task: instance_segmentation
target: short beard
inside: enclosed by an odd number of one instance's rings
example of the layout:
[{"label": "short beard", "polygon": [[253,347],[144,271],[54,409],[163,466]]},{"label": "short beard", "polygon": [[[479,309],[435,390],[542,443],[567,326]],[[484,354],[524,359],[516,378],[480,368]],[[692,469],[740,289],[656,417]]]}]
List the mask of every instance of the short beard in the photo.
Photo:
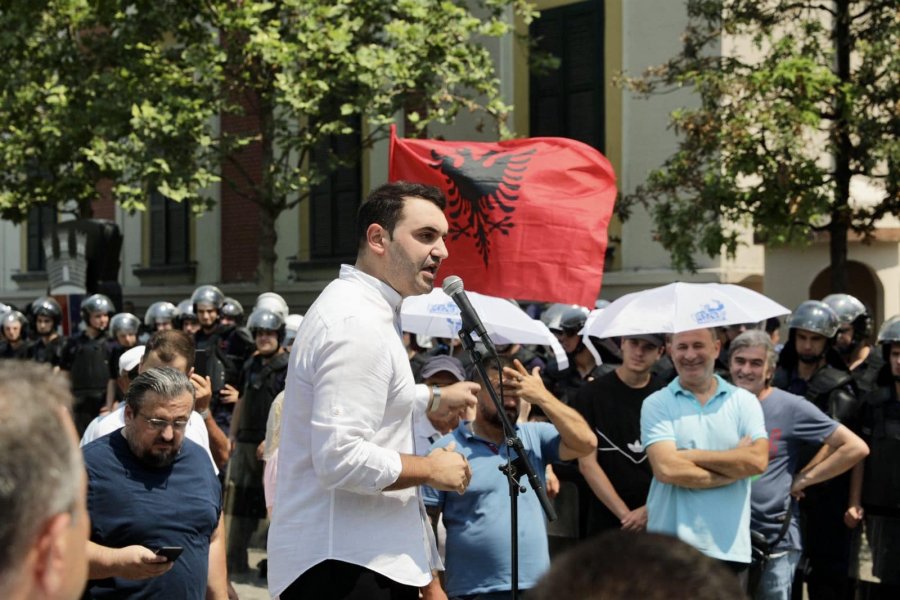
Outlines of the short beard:
[{"label": "short beard", "polygon": [[159,453],[153,453],[138,448],[132,439],[127,428],[125,430],[125,438],[133,455],[142,463],[147,466],[153,468],[161,468],[169,466],[174,463],[180,451],[180,446],[177,447],[173,446],[170,450]]},{"label": "short beard", "polygon": [[[487,417],[487,421],[494,426],[501,429],[503,428],[503,423],[498,413],[494,412]],[[514,409],[504,409],[504,411],[511,424],[515,424],[519,415],[519,408]]]},{"label": "short beard", "polygon": [[814,364],[820,361],[823,356],[822,354],[814,355],[806,355],[798,354],[798,360],[806,364]]}]

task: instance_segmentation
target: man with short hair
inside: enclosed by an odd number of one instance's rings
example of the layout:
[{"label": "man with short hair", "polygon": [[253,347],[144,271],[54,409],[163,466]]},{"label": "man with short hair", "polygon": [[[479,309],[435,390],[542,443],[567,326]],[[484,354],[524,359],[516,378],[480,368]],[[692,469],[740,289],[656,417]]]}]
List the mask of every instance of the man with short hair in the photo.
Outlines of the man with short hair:
[{"label": "man with short hair", "polygon": [[597,436],[597,451],[579,459],[579,470],[594,493],[588,504],[586,534],[591,536],[612,528],[640,531],[646,528],[647,517],[646,500],[653,474],[641,442],[640,419],[641,407],[648,396],[664,386],[664,382],[652,374],[653,367],[662,354],[665,341],[661,333],[623,337],[621,344],[622,363],[613,371],[584,385],[578,393],[574,405]]},{"label": "man with short hair", "polygon": [[86,548],[89,524],[85,501],[86,478],[69,409],[72,401],[68,383],[61,375],[54,374],[49,366],[0,360],[0,516],[0,597],[9,600],[74,600],[81,597],[87,575]]},{"label": "man with short hair", "polygon": [[[204,448],[209,455],[216,472],[227,462],[230,451],[230,444],[228,439],[214,421],[209,410],[211,391],[209,379],[193,372],[194,350],[191,340],[184,332],[176,330],[162,330],[153,334],[145,345],[138,371],[143,372],[153,368],[168,366],[174,367],[189,376],[195,388],[195,409],[191,415],[185,431],[185,436]],[[123,404],[112,412],[97,418],[87,427],[81,439],[82,446],[123,427],[125,423],[125,408]]]},{"label": "man with short hair", "polygon": [[[125,427],[96,440],[83,448],[88,474],[88,507],[91,517],[91,540],[96,551],[91,562],[89,590],[94,599],[140,597],[150,598],[226,599],[228,586],[225,559],[221,488],[203,450],[183,435],[194,403],[194,386],[184,373],[171,366],[144,371],[133,381],[125,396]],[[170,560],[152,551],[164,547],[181,548],[179,557]],[[122,569],[123,563],[137,563],[130,569]]]},{"label": "man with short hair", "polygon": [[[754,330],[743,333],[732,341],[730,359],[731,378],[733,383],[757,396],[762,406],[769,438],[769,463],[765,472],[752,484],[751,503],[751,528],[765,537],[770,546],[770,553],[755,594],[757,600],[790,600],[795,569],[800,559],[801,545],[799,525],[799,508],[796,502],[791,502],[791,497],[803,498],[807,488],[844,473],[869,454],[865,443],[845,426],[839,424],[803,398],[770,386],[776,360],[774,345],[769,335],[764,331]],[[799,448],[804,444],[826,445],[829,451],[823,461],[810,465],[799,464]]]},{"label": "man with short hair", "polygon": [[[421,456],[427,455],[431,450],[431,445],[458,425],[460,418],[459,414],[438,415],[434,413],[421,412],[415,414],[413,423],[416,453]],[[438,355],[428,358],[422,367],[421,374],[424,385],[442,387],[467,380],[462,362],[457,358],[445,355]]]},{"label": "man with short hair", "polygon": [[56,300],[51,297],[47,296],[36,299],[31,305],[31,314],[36,338],[29,347],[27,351],[28,358],[37,362],[48,363],[54,366],[59,366],[60,356],[65,339],[61,337],[58,331],[62,316],[61,308]]},{"label": "man with short hair", "polygon": [[424,483],[443,490],[465,491],[471,474],[465,460],[458,453],[438,450],[424,457],[416,456],[412,431],[412,415],[427,410],[441,414],[456,413],[475,401],[476,384],[465,382],[436,389],[415,384],[406,351],[402,343],[399,317],[402,298],[432,291],[438,267],[447,254],[444,239],[448,231],[443,194],[435,187],[396,181],[375,189],[359,209],[357,224],[359,245],[356,266],[342,265],[339,278],[329,284],[305,315],[291,354],[285,394],[275,507],[268,543],[270,593],[283,599],[312,598],[416,599],[440,563],[417,488]]},{"label": "man with short hair", "polygon": [[764,472],[768,461],[767,435],[761,407],[753,395],[728,383],[713,372],[720,345],[715,329],[707,328],[675,333],[672,339],[672,360],[678,375],[669,385],[649,396],[644,402],[641,414],[642,441],[654,474],[648,497],[648,531],[675,535],[706,554],[723,562],[745,580],[751,557],[750,530],[750,477]]},{"label": "man with short hair", "polygon": [[[447,565],[445,583],[447,595],[451,597],[507,598],[512,587],[509,547],[510,500],[509,481],[499,468],[507,463],[510,449],[506,442],[502,421],[486,386],[491,385],[501,398],[506,416],[513,426],[538,477],[543,481],[546,466],[558,461],[574,460],[595,451],[596,439],[584,419],[545,388],[537,367],[529,374],[520,362],[501,358],[503,386],[495,358],[487,356],[482,363],[489,381],[481,381],[476,416],[473,421],[464,421],[450,434],[437,442],[433,448],[455,450],[463,454],[471,465],[472,479],[469,489],[462,495],[425,487],[426,504],[433,519],[442,516],[447,530]],[[549,567],[549,549],[544,515],[535,491],[530,489],[517,498],[519,514],[519,567],[518,588],[529,590]],[[549,422],[516,423],[523,399],[541,408]],[[440,587],[436,578],[426,591],[425,598],[440,597]]]}]

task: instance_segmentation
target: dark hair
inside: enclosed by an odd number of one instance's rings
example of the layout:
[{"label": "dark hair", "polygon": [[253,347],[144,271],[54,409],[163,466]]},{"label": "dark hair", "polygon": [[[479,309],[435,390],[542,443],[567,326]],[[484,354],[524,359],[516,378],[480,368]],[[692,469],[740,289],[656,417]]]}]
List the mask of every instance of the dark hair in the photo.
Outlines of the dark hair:
[{"label": "dark hair", "polygon": [[446,199],[443,193],[439,188],[425,184],[397,181],[380,186],[371,192],[364,203],[360,207],[357,214],[357,228],[358,248],[362,249],[366,243],[368,227],[372,224],[377,224],[384,228],[391,236],[400,218],[406,197],[417,197],[430,201],[443,211],[446,206]]},{"label": "dark hair", "polygon": [[[513,362],[511,358],[504,356],[497,357],[487,356],[482,359],[481,364],[482,366],[488,374],[492,371],[498,371],[502,376],[502,369],[505,367],[513,368]],[[470,379],[475,382],[485,386],[485,382],[481,381],[480,373],[474,365],[472,365]],[[499,369],[498,366],[498,360],[499,362]]]},{"label": "dark hair", "polygon": [[146,343],[142,361],[143,363],[152,351],[161,361],[167,364],[172,364],[177,356],[185,358],[189,369],[194,364],[195,356],[195,349],[193,341],[189,335],[179,329],[156,331]]},{"label": "dark hair", "polygon": [[591,538],[559,557],[534,588],[528,593],[529,600],[555,600],[559,598],[577,598],[581,600],[629,600],[636,597],[645,600],[734,600],[746,598],[736,576],[725,566],[676,538],[656,533],[638,533],[612,530]]}]

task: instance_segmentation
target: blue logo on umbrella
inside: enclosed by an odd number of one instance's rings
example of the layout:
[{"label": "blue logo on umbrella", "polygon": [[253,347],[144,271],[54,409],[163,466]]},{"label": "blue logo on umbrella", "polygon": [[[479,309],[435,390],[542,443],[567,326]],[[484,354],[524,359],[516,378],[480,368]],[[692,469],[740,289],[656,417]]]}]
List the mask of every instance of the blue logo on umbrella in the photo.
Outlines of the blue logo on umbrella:
[{"label": "blue logo on umbrella", "polygon": [[705,304],[702,309],[692,315],[694,321],[698,324],[703,325],[711,323],[720,322],[725,320],[726,316],[724,304],[718,300],[714,300],[709,304]]}]

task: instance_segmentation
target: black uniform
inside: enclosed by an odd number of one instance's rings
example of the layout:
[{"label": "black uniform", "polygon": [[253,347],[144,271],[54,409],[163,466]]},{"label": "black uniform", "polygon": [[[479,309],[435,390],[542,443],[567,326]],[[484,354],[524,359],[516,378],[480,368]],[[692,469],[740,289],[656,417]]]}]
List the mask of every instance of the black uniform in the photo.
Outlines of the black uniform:
[{"label": "black uniform", "polygon": [[83,434],[90,422],[98,415],[100,410],[105,404],[106,391],[110,372],[108,338],[102,331],[96,338],[89,337],[85,331],[78,335],[67,339],[62,351],[60,361],[60,368],[69,372],[73,394],[75,398],[73,410],[76,425],[79,435]]},{"label": "black uniform", "polygon": [[0,340],[0,359],[23,359],[27,358],[27,350],[28,344],[24,341],[17,347],[15,347],[6,340]]},{"label": "black uniform", "polygon": [[288,353],[279,353],[267,361],[260,355],[253,356],[245,364],[242,376],[244,382],[238,423],[232,423],[236,441],[235,449],[228,472],[232,498],[230,503],[231,529],[228,538],[228,556],[229,570],[234,572],[247,571],[247,548],[250,538],[261,520],[267,517],[263,484],[264,462],[256,458],[257,447],[265,438],[269,410],[276,396],[284,389],[289,359]]},{"label": "black uniform", "polygon": [[[848,472],[805,490],[805,497],[801,502],[801,533],[803,537],[804,556],[797,574],[804,572],[811,600],[827,598],[843,599],[847,593],[852,540],[852,532],[843,524],[843,516],[848,506],[850,473]],[[854,430],[858,410],[858,403],[853,379],[850,373],[832,364],[819,368],[808,381],[801,380],[793,369],[779,368],[775,374],[773,385],[792,393],[803,396],[832,418]],[[800,450],[798,464],[802,469],[812,458],[820,448],[810,445]],[[795,580],[794,597],[799,598],[803,587]]]},{"label": "black uniform", "polygon": [[212,333],[208,334],[201,330],[195,334],[195,345],[198,350],[205,349],[208,355],[207,373],[210,377],[213,395],[210,409],[214,419],[225,434],[229,434],[234,407],[234,403],[222,403],[221,392],[227,384],[239,389],[241,385],[241,371],[244,364],[254,351],[255,347],[252,337],[247,329],[230,325],[217,327]]},{"label": "black uniform", "polygon": [[65,344],[66,338],[58,336],[47,343],[43,337],[39,337],[28,346],[27,353],[28,358],[37,362],[43,363],[47,363],[54,366],[60,365],[62,351]]},{"label": "black uniform", "polygon": [[873,562],[873,574],[880,579],[877,598],[900,598],[900,405],[893,380],[887,367],[881,386],[866,395],[863,400],[860,420],[862,437],[870,447],[870,455],[865,459],[862,496],[865,519],[866,539],[871,550]]}]

